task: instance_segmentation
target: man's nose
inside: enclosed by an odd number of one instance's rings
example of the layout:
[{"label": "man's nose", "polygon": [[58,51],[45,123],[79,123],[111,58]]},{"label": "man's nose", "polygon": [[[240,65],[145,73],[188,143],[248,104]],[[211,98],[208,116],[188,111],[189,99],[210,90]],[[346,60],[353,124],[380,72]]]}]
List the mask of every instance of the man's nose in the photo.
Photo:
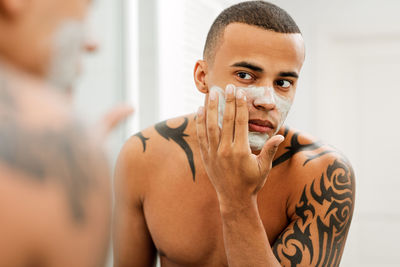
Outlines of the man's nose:
[{"label": "man's nose", "polygon": [[264,94],[260,96],[254,98],[253,103],[253,104],[255,107],[255,108],[263,110],[273,110],[276,106],[276,101],[273,90],[275,90],[271,88],[267,88],[264,90]]},{"label": "man's nose", "polygon": [[91,17],[92,16],[89,16],[86,21],[84,27],[83,47],[82,48],[84,51],[88,53],[92,53],[96,52],[99,48],[99,44],[97,36],[94,25],[95,25]]},{"label": "man's nose", "polygon": [[98,51],[99,47],[99,45],[97,41],[93,40],[85,40],[83,44],[83,50],[88,53],[93,53]]}]

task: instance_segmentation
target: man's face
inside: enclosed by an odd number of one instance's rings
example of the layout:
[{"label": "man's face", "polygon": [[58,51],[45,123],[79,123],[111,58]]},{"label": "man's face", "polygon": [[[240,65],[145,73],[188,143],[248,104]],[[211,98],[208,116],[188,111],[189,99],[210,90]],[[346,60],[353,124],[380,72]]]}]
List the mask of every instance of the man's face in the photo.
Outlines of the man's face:
[{"label": "man's face", "polygon": [[[217,48],[213,62],[208,62],[208,71],[205,77],[205,81],[209,89],[217,87],[225,89],[228,84],[232,84],[243,89],[247,98],[249,114],[249,140],[252,150],[257,151],[261,149],[266,140],[278,132],[286,117],[294,98],[299,74],[304,60],[304,44],[301,34],[284,34],[266,30],[261,28],[240,23],[233,23],[226,27],[224,35]],[[222,91],[219,98],[224,96]]]},{"label": "man's face", "polygon": [[85,18],[91,0],[35,0],[31,1],[23,1],[24,5],[15,10],[11,8],[8,10],[14,19],[7,21],[7,15],[2,18],[2,28],[3,32],[7,32],[11,39],[14,40],[5,44],[4,54],[10,62],[20,68],[48,81],[54,85],[62,89],[66,89],[71,86],[78,73],[81,53],[84,46],[85,38]]}]

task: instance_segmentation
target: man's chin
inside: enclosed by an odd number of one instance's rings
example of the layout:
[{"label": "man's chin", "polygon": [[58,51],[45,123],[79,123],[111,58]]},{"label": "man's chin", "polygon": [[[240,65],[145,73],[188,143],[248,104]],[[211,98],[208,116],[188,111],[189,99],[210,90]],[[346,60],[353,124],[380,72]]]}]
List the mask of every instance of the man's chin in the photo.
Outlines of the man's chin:
[{"label": "man's chin", "polygon": [[265,143],[269,140],[270,136],[266,133],[253,132],[249,132],[248,135],[249,143],[250,147],[253,152],[257,152],[261,151]]}]

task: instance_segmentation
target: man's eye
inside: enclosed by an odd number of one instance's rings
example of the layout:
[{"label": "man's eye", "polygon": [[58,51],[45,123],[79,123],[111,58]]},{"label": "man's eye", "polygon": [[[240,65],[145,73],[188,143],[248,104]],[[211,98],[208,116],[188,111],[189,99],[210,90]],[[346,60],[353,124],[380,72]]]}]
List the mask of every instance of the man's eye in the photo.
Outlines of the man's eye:
[{"label": "man's eye", "polygon": [[238,71],[237,76],[242,79],[249,80],[253,78],[250,74],[243,72],[239,72]]},{"label": "man's eye", "polygon": [[286,80],[279,80],[276,82],[277,86],[284,88],[287,88],[291,86],[292,84],[290,81]]}]

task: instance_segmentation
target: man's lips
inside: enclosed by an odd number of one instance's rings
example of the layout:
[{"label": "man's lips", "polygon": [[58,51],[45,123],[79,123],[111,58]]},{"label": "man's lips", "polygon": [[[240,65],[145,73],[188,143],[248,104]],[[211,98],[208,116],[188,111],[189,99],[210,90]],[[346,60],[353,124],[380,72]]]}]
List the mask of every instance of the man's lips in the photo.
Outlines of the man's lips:
[{"label": "man's lips", "polygon": [[274,127],[270,121],[266,120],[249,120],[249,124],[248,122],[249,127],[249,131],[255,132],[266,133],[271,133],[274,128]]}]

